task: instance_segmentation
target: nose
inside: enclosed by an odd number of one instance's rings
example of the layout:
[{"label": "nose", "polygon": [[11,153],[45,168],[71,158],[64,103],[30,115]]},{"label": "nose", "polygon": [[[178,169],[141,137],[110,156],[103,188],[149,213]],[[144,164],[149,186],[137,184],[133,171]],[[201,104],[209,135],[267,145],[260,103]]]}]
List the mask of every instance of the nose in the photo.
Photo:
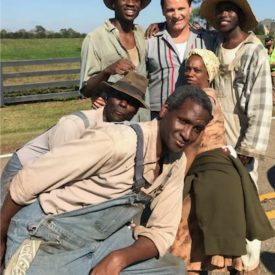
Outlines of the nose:
[{"label": "nose", "polygon": [[127,3],[129,5],[135,5],[133,4],[137,1],[135,0],[128,0]]},{"label": "nose", "polygon": [[125,99],[121,99],[119,103],[119,105],[125,108],[128,106],[128,101]]},{"label": "nose", "polygon": [[220,17],[224,17],[228,15],[228,11],[226,10],[222,10],[218,12],[220,13],[218,14]]},{"label": "nose", "polygon": [[180,133],[181,136],[184,141],[185,143],[186,141],[186,143],[190,141],[192,133],[192,125],[186,124],[185,124],[182,129]]}]

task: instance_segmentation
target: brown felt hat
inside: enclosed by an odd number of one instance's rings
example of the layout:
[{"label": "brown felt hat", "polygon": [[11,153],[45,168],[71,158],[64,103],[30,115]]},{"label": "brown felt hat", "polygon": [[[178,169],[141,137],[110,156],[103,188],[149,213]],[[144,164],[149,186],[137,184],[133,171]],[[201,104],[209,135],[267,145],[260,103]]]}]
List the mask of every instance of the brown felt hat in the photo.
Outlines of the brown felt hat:
[{"label": "brown felt hat", "polygon": [[[114,10],[114,6],[113,3],[114,5],[114,0],[103,0],[105,5],[109,8],[109,9]],[[151,1],[152,0],[141,0],[141,9],[144,9]]]},{"label": "brown felt hat", "polygon": [[148,105],[145,102],[145,96],[148,84],[148,80],[143,76],[133,71],[129,71],[123,78],[114,83],[106,82],[102,82],[100,86],[100,89],[109,88],[115,89],[117,91],[125,94],[137,100],[141,105],[141,107],[147,108],[149,109]]},{"label": "brown felt hat", "polygon": [[241,9],[244,15],[243,21],[241,22],[241,26],[244,31],[246,31],[253,30],[258,24],[258,22],[254,14],[251,9],[250,5],[248,4],[247,0],[204,0],[201,5],[200,8],[200,15],[206,19],[209,23],[212,26],[217,29],[216,16],[215,11],[218,4],[222,2],[229,2],[233,3]]}]

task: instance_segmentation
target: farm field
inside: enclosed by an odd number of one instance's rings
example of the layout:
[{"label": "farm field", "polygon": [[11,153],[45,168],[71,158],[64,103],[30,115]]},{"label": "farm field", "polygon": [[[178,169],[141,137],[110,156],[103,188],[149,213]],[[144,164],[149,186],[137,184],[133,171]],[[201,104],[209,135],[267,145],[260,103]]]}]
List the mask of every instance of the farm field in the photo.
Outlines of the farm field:
[{"label": "farm field", "polygon": [[84,38],[54,38],[50,39],[0,39],[1,57],[1,61],[23,60],[44,59],[57,58],[76,57],[80,57],[81,47],[82,42]]},{"label": "farm field", "polygon": [[76,99],[78,100],[56,101],[44,102],[36,103],[7,106],[0,109],[0,120],[1,130],[0,134],[1,150],[0,154],[5,154],[10,153],[31,139],[44,131],[56,123],[61,116],[80,110],[90,109],[91,104],[90,99]]}]

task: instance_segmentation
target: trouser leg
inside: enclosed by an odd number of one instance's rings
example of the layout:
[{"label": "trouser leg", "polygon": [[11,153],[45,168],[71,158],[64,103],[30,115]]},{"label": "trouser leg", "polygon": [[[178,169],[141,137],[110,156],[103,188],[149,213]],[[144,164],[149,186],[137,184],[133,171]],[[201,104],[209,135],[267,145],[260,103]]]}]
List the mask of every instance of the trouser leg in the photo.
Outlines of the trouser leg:
[{"label": "trouser leg", "polygon": [[[252,241],[246,240],[247,244],[246,243],[246,248],[247,254],[242,256],[242,260],[245,270],[251,270],[255,269],[259,265],[260,261],[261,241],[260,241],[256,239]],[[258,180],[258,160],[257,158],[253,158],[253,159],[246,167],[258,191],[259,191]]]},{"label": "trouser leg", "polygon": [[[129,274],[135,274],[137,275],[144,274],[151,275],[149,274],[167,275],[171,274],[172,275],[180,274],[182,275],[186,274],[186,271],[183,260],[180,258],[176,257],[169,253],[168,252],[165,256],[158,259],[154,258],[137,263],[130,266],[125,269],[120,273],[124,275]],[[102,242],[97,250],[94,254],[93,265],[94,266],[111,252],[115,250],[129,246],[133,244],[135,240],[134,240],[132,232],[126,225],[122,228],[111,236],[103,242]]]}]

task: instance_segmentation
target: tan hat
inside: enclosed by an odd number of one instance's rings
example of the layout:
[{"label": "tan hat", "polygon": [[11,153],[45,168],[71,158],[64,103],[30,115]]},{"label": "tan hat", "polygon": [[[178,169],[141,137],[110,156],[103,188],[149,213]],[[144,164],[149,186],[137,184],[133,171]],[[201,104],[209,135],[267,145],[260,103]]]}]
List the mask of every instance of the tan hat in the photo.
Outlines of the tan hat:
[{"label": "tan hat", "polygon": [[[114,0],[103,0],[105,5],[109,8],[109,9],[114,10],[114,6],[113,3],[114,5]],[[151,1],[152,0],[141,0],[141,9],[144,9]]]},{"label": "tan hat", "polygon": [[148,80],[143,76],[133,71],[129,71],[123,78],[114,83],[102,82],[100,86],[100,89],[109,88],[115,89],[115,90],[128,95],[129,96],[137,100],[141,105],[141,107],[147,108],[149,109],[148,105],[145,102],[145,95],[147,88],[148,84]]},{"label": "tan hat", "polygon": [[201,5],[200,8],[200,15],[206,19],[209,23],[212,26],[217,29],[217,25],[215,11],[217,5],[222,2],[229,2],[233,3],[241,9],[244,15],[243,21],[241,22],[241,26],[244,31],[246,31],[253,30],[258,24],[258,22],[253,13],[250,6],[247,1],[248,0],[204,0]]}]

